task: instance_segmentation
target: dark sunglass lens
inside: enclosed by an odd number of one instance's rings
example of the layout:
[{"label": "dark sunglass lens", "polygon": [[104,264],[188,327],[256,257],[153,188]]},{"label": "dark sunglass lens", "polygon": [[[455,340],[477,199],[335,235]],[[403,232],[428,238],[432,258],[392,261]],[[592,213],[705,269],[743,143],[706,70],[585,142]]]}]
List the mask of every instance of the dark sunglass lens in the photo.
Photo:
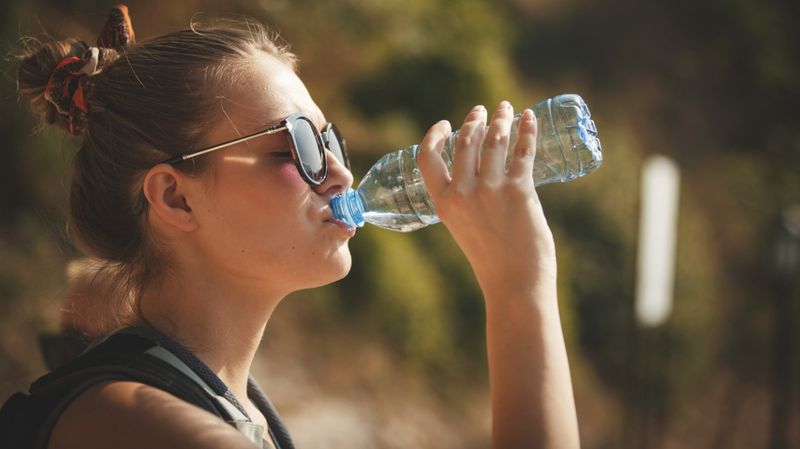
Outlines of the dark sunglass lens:
[{"label": "dark sunglass lens", "polygon": [[299,119],[294,122],[293,136],[298,158],[303,170],[308,177],[317,182],[321,181],[325,174],[322,151],[319,145],[316,131],[313,124],[304,119]]},{"label": "dark sunglass lens", "polygon": [[327,143],[328,148],[334,155],[339,162],[349,169],[350,167],[348,158],[345,147],[345,144],[340,134],[336,128],[331,125],[326,133]]}]

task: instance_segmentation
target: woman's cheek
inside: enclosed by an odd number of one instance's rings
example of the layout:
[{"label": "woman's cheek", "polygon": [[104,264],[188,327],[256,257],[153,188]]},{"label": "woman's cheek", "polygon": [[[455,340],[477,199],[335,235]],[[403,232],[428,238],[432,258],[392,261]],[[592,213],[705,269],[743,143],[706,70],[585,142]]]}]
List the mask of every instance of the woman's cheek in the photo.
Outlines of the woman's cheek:
[{"label": "woman's cheek", "polygon": [[293,187],[305,187],[306,183],[303,179],[298,171],[297,167],[291,162],[287,162],[281,164],[278,171],[278,175],[280,180],[284,182]]}]

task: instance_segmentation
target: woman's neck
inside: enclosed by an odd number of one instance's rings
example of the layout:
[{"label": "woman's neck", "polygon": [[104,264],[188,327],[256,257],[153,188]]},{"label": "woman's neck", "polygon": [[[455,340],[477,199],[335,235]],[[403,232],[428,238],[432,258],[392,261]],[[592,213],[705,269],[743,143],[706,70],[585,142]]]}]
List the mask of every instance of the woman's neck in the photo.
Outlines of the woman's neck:
[{"label": "woman's neck", "polygon": [[263,335],[265,327],[275,307],[285,294],[269,291],[262,281],[244,281],[240,279],[232,279],[219,271],[208,270],[195,266],[164,282],[160,286],[144,293],[141,299],[140,311],[147,323],[176,339],[190,350],[212,370],[229,388],[236,397],[245,400],[247,396],[247,381],[251,365]]}]

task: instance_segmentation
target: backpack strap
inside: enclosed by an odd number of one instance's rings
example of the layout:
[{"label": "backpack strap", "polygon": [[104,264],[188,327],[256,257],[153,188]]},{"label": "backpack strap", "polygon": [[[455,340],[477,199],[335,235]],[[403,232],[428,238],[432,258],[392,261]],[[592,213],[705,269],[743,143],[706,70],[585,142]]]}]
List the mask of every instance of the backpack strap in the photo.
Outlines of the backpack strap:
[{"label": "backpack strap", "polygon": [[265,416],[269,424],[268,431],[277,449],[294,449],[293,442],[288,431],[274,406],[263,390],[253,378],[249,376],[248,383],[248,396]]},{"label": "backpack strap", "polygon": [[[141,327],[133,327],[120,330],[87,350],[82,355],[63,367],[41,377],[30,386],[30,395],[19,393],[11,397],[0,412],[0,434],[8,433],[26,443],[17,446],[45,449],[57,420],[70,403],[88,389],[103,382],[121,380],[135,381],[158,388],[214,414],[235,427],[257,445],[261,447],[263,428],[252,423],[246,411],[225,385],[204,363],[178,342],[154,329]],[[291,439],[273,405],[251,377],[248,381],[248,395],[268,420],[268,432],[276,449],[294,449]]]},{"label": "backpack strap", "polygon": [[32,384],[28,393],[17,393],[7,400],[0,411],[0,440],[12,447],[42,449],[46,448],[55,423],[69,404],[81,394],[93,386],[107,381],[131,380],[146,384],[165,391],[227,420],[231,417],[204,393],[199,387],[161,360],[143,356],[143,351],[152,343],[128,336],[112,336],[107,340],[65,366],[41,377]]},{"label": "backpack strap", "polygon": [[251,420],[246,410],[221,379],[206,365],[184,346],[167,335],[151,327],[135,326],[121,329],[117,334],[135,335],[159,345],[148,351],[150,355],[160,358],[188,376],[210,394],[221,397],[238,411],[233,413],[235,417],[239,412],[247,420]]},{"label": "backpack strap", "polygon": [[198,385],[168,363],[158,358],[147,355],[147,351],[155,346],[153,342],[134,335],[117,333],[112,335],[64,367],[40,378],[32,384],[30,390],[33,406],[41,417],[33,447],[43,449],[47,447],[50,435],[58,419],[69,404],[88,389],[103,382],[114,381],[135,381],[158,388],[197,406],[227,421],[235,419],[226,408],[213,399]]},{"label": "backpack strap", "polygon": [[[215,396],[218,402],[224,406],[230,415],[238,418],[228,422],[238,428],[244,433],[249,432],[241,423],[252,421],[245,409],[224,383],[223,381],[190,351],[174,339],[156,329],[149,327],[136,326],[123,329],[117,333],[136,335],[158,343],[160,347],[155,347],[148,351],[152,355],[159,357],[185,373],[203,387],[210,395]],[[268,432],[276,449],[295,449],[288,431],[274,406],[257,382],[250,376],[248,380],[247,395],[266,418],[268,423]]]}]

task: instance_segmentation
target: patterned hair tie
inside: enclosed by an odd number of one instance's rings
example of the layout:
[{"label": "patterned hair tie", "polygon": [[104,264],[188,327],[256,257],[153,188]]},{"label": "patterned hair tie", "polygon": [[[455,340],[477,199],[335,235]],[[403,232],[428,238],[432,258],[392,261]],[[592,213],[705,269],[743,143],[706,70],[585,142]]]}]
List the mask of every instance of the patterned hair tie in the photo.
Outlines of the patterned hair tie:
[{"label": "patterned hair tie", "polygon": [[68,130],[73,135],[80,135],[87,123],[88,110],[87,101],[93,93],[92,77],[100,73],[116,59],[118,53],[135,44],[135,37],[127,6],[119,5],[112,9],[97,41],[98,46],[88,48],[81,57],[71,56],[62,59],[56,66],[45,87],[44,98],[54,106],[58,114],[66,117]]}]

